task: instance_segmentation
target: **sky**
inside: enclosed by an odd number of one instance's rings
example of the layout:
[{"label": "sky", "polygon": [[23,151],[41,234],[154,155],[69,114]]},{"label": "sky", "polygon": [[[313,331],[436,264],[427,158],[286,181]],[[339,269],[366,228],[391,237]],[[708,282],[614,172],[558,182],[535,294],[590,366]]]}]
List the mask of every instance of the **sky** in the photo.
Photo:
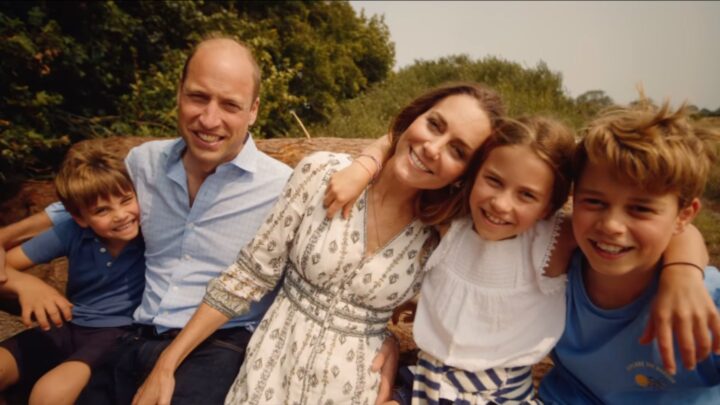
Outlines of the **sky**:
[{"label": "sky", "polygon": [[668,2],[662,1],[616,2],[541,2],[402,1],[350,1],[356,11],[364,10],[366,16],[383,15],[396,50],[396,69],[410,65],[416,60],[432,60],[453,54],[466,54],[475,59],[494,56],[532,68],[541,60],[553,71],[562,73],[565,91],[574,98],[589,90],[604,90],[615,102],[624,103],[637,99],[636,84],[641,81],[647,95],[658,102],[668,97],[675,106],[686,100],[693,104],[713,110],[720,108],[720,2]]}]

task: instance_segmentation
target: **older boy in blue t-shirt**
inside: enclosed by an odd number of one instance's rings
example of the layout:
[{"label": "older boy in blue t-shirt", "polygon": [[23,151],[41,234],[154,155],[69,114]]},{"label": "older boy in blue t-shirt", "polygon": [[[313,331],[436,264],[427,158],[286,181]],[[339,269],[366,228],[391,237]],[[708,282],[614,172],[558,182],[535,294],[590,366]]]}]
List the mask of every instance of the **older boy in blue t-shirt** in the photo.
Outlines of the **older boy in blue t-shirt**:
[{"label": "older boy in blue t-shirt", "polygon": [[[683,108],[673,112],[666,104],[659,109],[641,103],[633,108],[615,110],[592,122],[577,149],[574,161],[575,184],[572,225],[581,252],[576,253],[568,271],[567,308],[566,328],[553,353],[555,366],[541,383],[539,397],[545,403],[581,404],[586,403],[631,404],[641,403],[696,404],[720,403],[720,356],[713,354],[692,369],[681,368],[675,375],[663,369],[658,344],[642,345],[639,341],[648,318],[652,299],[658,288],[659,275],[663,268],[689,263],[664,263],[661,256],[673,234],[683,229],[697,214],[701,205],[699,200],[706,182],[720,137],[719,133],[692,127]],[[716,307],[720,307],[720,276],[715,268],[707,268],[705,283]],[[696,265],[699,278],[704,270]]]},{"label": "older boy in blue t-shirt", "polygon": [[144,244],[139,232],[139,210],[134,189],[122,160],[88,144],[80,144],[73,149],[65,160],[55,182],[58,195],[74,219],[62,221],[46,232],[7,252],[8,280],[0,291],[10,292],[28,276],[16,271],[63,256],[68,256],[68,278],[66,295],[72,305],[72,314],[62,314],[69,322],[59,327],[50,328],[46,320],[48,316],[59,322],[58,309],[37,309],[23,308],[24,323],[28,324],[31,310],[42,326],[24,331],[0,344],[0,392],[15,384],[26,390],[32,387],[29,403],[73,404],[88,381],[93,369],[102,363],[108,351],[125,331],[123,327],[131,325],[133,311],[139,305],[144,286]]}]

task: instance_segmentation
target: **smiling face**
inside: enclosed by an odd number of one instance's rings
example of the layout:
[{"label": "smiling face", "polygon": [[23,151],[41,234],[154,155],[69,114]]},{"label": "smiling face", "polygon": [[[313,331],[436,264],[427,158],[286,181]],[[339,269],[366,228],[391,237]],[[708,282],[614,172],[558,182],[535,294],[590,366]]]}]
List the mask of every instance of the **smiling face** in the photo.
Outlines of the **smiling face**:
[{"label": "smiling face", "polygon": [[588,162],[576,186],[573,202],[573,214],[572,218],[573,230],[579,246],[585,255],[593,272],[607,276],[620,276],[653,270],[660,259],[672,236],[681,230],[695,215],[699,209],[699,202],[696,198],[687,208],[678,209],[678,195],[672,192],[660,193],[650,193],[641,189],[636,185],[621,181],[612,176],[613,170],[607,165]]},{"label": "smiling face", "polygon": [[427,111],[416,118],[413,122],[401,135],[396,146],[395,153],[387,165],[393,167],[398,178],[411,187],[428,190],[442,188],[456,180],[465,170],[472,156],[492,132],[490,119],[477,100],[467,95],[452,95],[441,100]]},{"label": "smiling face", "polygon": [[179,131],[187,145],[187,150],[183,158],[184,163],[194,169],[211,172],[219,165],[235,158],[242,149],[248,129],[256,120],[259,102],[254,96],[255,83],[253,79],[254,67],[250,59],[249,51],[233,41],[225,39],[217,39],[204,42],[197,50],[188,65],[187,74],[178,94],[178,121]]},{"label": "smiling face", "polygon": [[135,193],[133,190],[117,194],[110,195],[109,198],[98,198],[97,202],[92,206],[87,208],[80,208],[80,216],[72,216],[78,224],[83,227],[89,227],[104,241],[111,245],[114,243],[126,243],[134,239],[139,234],[139,208]]},{"label": "smiling face", "polygon": [[550,167],[527,145],[508,145],[494,148],[483,163],[477,176],[470,195],[469,204],[475,230],[482,239],[496,241],[513,237],[525,231],[547,215],[551,199],[554,176]]}]

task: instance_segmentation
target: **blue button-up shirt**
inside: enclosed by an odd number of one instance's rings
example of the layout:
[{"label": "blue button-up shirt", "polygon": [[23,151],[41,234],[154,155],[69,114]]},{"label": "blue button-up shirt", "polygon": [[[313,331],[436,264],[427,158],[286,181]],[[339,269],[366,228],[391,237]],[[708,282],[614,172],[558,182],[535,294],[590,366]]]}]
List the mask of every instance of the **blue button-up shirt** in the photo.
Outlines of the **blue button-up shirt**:
[{"label": "blue button-up shirt", "polygon": [[[134,314],[135,322],[155,325],[160,332],[170,328],[183,328],[201,302],[208,282],[218,275],[234,261],[239,250],[252,239],[283,188],[291,172],[289,167],[259,151],[250,137],[242,150],[235,159],[219,166],[214,173],[206,178],[198,191],[192,206],[189,205],[186,173],[181,158],[186,143],[180,139],[147,142],[131,150],[126,159],[126,164],[135,185],[141,210],[141,227],[146,247],[146,284],[141,305]],[[276,294],[272,293],[253,305],[248,313],[229,322],[225,327],[245,326],[252,329],[260,320]]]}]

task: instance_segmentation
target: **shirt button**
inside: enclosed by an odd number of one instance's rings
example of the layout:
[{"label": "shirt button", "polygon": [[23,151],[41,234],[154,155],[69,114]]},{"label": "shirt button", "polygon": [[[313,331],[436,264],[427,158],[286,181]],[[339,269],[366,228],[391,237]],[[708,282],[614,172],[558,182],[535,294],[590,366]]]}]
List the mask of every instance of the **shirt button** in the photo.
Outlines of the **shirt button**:
[{"label": "shirt button", "polygon": [[184,256],[184,260],[190,260],[191,258],[191,256],[187,254],[185,255]]},{"label": "shirt button", "polygon": [[187,226],[188,229],[191,230],[194,228],[194,224],[192,223],[188,223]]},{"label": "shirt button", "polygon": [[172,289],[174,291],[178,291],[178,287],[177,286],[173,286]]},{"label": "shirt button", "polygon": [[108,250],[104,247],[102,247],[98,250],[102,253],[104,253]]},{"label": "shirt button", "polygon": [[111,261],[108,261],[106,264],[107,267],[111,267],[112,263]]}]

